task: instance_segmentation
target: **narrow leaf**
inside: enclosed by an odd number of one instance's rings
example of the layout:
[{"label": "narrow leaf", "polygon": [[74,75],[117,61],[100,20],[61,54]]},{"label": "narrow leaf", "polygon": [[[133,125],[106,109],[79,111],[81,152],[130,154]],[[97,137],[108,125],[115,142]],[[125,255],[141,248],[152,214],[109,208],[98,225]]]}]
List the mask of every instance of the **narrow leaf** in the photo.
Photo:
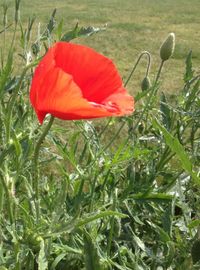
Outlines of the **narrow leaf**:
[{"label": "narrow leaf", "polygon": [[40,244],[40,249],[38,257],[38,270],[44,270],[48,269],[48,262],[46,257],[45,248],[44,240],[42,238]]},{"label": "narrow leaf", "polygon": [[105,30],[105,26],[104,28],[99,28],[90,26],[85,28],[86,27],[79,27],[77,23],[75,27],[73,30],[72,30],[68,32],[62,36],[61,41],[71,41],[73,39],[83,36],[89,36],[91,35]]},{"label": "narrow leaf", "polygon": [[100,264],[100,260],[98,255],[97,250],[93,242],[91,237],[88,232],[85,231],[84,234],[84,246],[85,260],[85,264],[86,270],[101,270]]},{"label": "narrow leaf", "polygon": [[187,56],[185,63],[186,63],[186,70],[184,76],[184,80],[186,84],[190,79],[194,78],[193,77],[193,74],[194,72],[192,68],[192,49]]},{"label": "narrow leaf", "polygon": [[168,132],[164,127],[159,124],[157,120],[153,120],[153,126],[161,131],[166,141],[166,144],[170,147],[171,151],[175,152],[180,161],[182,165],[182,167],[192,178],[196,184],[200,186],[200,179],[197,175],[193,170],[192,168],[192,164],[187,154],[177,138],[173,137],[173,135]]}]

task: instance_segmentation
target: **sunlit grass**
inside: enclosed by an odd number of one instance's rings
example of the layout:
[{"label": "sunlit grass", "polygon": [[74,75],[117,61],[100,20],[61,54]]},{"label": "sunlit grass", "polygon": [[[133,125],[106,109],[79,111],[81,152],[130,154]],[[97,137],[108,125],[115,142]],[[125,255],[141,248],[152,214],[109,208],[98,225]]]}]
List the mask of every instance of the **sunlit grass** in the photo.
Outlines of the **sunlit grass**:
[{"label": "sunlit grass", "polygon": [[[45,1],[34,0],[32,1],[22,1],[23,10],[21,12],[22,23],[26,21],[28,16],[36,15],[36,22],[44,25],[48,19],[50,11],[57,7],[57,20],[63,19],[65,23],[65,28],[69,29],[75,25],[77,21],[83,26],[93,25],[100,26],[107,24],[107,31],[89,38],[82,39],[77,41],[88,45],[105,54],[114,60],[118,67],[123,77],[126,77],[138,55],[143,50],[149,50],[153,57],[152,72],[152,79],[159,61],[159,46],[166,35],[170,32],[175,32],[177,40],[177,47],[175,51],[174,58],[166,67],[165,78],[162,83],[162,89],[167,92],[171,92],[180,91],[180,81],[183,75],[183,62],[190,49],[193,48],[194,64],[198,65],[200,62],[199,44],[200,34],[199,28],[200,18],[198,14],[200,7],[200,2],[196,0],[189,1],[183,0],[178,1],[168,0],[165,1],[155,0],[150,1],[146,0],[128,0],[124,1],[118,0],[103,0],[99,1],[95,0],[69,1],[62,0],[56,1]],[[143,77],[144,70],[141,64],[129,86],[129,90],[135,94],[140,88],[140,83]],[[10,10],[9,14],[13,15],[12,10],[13,2],[8,0],[10,4]]]}]

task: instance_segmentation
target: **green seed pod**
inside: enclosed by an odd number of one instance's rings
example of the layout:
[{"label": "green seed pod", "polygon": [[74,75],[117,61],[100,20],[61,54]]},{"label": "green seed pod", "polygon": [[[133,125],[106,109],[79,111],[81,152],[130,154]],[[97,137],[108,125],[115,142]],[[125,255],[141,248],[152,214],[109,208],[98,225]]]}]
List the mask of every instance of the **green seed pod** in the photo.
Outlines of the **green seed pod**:
[{"label": "green seed pod", "polygon": [[200,262],[200,239],[199,239],[195,241],[192,247],[191,251],[192,259],[194,264],[198,262]]},{"label": "green seed pod", "polygon": [[142,91],[144,91],[148,90],[151,86],[151,82],[149,77],[148,76],[144,77],[144,79],[142,80],[141,87]]},{"label": "green seed pod", "polygon": [[167,38],[163,43],[160,48],[160,56],[163,62],[164,61],[165,61],[169,59],[173,54],[175,46],[175,35],[174,33],[170,33]]}]

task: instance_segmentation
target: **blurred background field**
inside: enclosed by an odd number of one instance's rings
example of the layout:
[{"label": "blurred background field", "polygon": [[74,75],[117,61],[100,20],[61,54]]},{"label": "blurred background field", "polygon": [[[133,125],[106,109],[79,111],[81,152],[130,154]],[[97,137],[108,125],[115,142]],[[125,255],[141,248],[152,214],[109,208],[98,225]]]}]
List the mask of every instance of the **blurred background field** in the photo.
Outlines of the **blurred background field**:
[{"label": "blurred background field", "polygon": [[[41,26],[45,26],[54,8],[57,8],[57,21],[63,20],[65,24],[64,29],[69,30],[78,22],[82,26],[93,26],[102,27],[107,24],[107,30],[91,37],[78,39],[75,42],[83,43],[92,47],[113,59],[119,69],[122,76],[127,77],[130,70],[140,52],[147,49],[152,55],[153,61],[150,76],[153,81],[159,62],[159,47],[169,32],[175,32],[176,36],[176,44],[175,53],[172,60],[165,66],[165,78],[162,83],[162,89],[163,91],[172,93],[179,90],[182,85],[182,77],[184,70],[184,64],[185,58],[191,48],[193,51],[193,60],[194,66],[199,66],[200,60],[200,52],[199,48],[200,36],[199,26],[200,22],[199,9],[200,11],[200,0],[168,0],[164,1],[158,0],[83,0],[60,0],[56,1],[48,0],[27,0],[21,0],[21,21],[26,25],[28,17],[36,16],[35,32],[37,32],[37,23],[41,23]],[[140,86],[140,82],[143,78],[146,64],[145,59],[139,67],[129,85],[129,90],[134,93],[138,91]],[[8,15],[8,19],[12,20],[14,1],[8,0],[9,6]],[[2,5],[5,0],[0,0]],[[12,31],[11,27],[9,31]]]}]

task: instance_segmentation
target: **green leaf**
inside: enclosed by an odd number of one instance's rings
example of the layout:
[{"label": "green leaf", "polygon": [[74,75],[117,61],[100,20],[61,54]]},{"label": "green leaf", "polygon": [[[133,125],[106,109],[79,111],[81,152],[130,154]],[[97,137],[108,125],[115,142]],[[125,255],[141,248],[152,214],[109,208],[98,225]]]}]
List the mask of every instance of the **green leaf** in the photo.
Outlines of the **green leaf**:
[{"label": "green leaf", "polygon": [[68,255],[65,253],[61,253],[61,254],[57,256],[55,260],[53,262],[51,266],[50,270],[55,270],[56,268],[56,267],[61,260],[66,256]]},{"label": "green leaf", "polygon": [[188,228],[191,229],[195,228],[200,226],[200,219],[195,219],[197,220],[194,220],[190,223],[188,224]]},{"label": "green leaf", "polygon": [[46,40],[49,36],[50,38],[50,36],[52,32],[55,27],[55,15],[57,10],[55,9],[54,9],[47,25],[45,30],[43,34],[42,34],[40,39],[42,40]]},{"label": "green leaf", "polygon": [[121,218],[126,218],[127,216],[127,215],[114,211],[103,211],[105,212],[100,212],[96,214],[92,214],[89,216],[82,218],[83,219],[72,220],[68,223],[66,224],[62,224],[57,230],[52,232],[48,234],[43,235],[43,237],[47,238],[49,237],[58,236],[63,233],[70,232],[81,227],[86,225],[91,222],[95,221],[99,219],[111,216],[117,216]]},{"label": "green leaf", "polygon": [[161,241],[166,243],[170,241],[171,240],[170,237],[167,232],[164,231],[161,227],[157,226],[156,225],[156,230],[159,235],[160,239],[161,239]]},{"label": "green leaf", "polygon": [[94,244],[91,237],[88,232],[85,231],[84,234],[84,246],[85,260],[85,264],[86,270],[101,270],[100,264],[100,260],[97,251],[97,249]]},{"label": "green leaf", "polygon": [[145,245],[141,239],[132,232],[133,238],[136,244],[141,250],[145,251]]},{"label": "green leaf", "polygon": [[67,42],[72,40],[73,39],[83,36],[88,36],[92,35],[101,31],[104,31],[105,30],[105,26],[104,28],[91,27],[93,26],[85,27],[80,27],[79,28],[78,23],[77,23],[74,29],[68,32],[62,36],[61,41],[67,41]]},{"label": "green leaf", "polygon": [[49,21],[47,25],[47,29],[48,33],[51,33],[53,30],[55,26],[55,17],[57,9],[55,8],[53,11]]},{"label": "green leaf", "polygon": [[12,139],[11,139],[15,147],[16,152],[18,159],[21,155],[22,151],[21,145],[19,141],[19,139],[21,135],[20,133],[18,136],[16,135],[14,130],[12,130]]},{"label": "green leaf", "polygon": [[186,63],[186,70],[184,76],[184,80],[186,84],[190,79],[194,78],[193,77],[193,74],[194,72],[192,68],[192,49],[187,56],[185,63]]},{"label": "green leaf", "polygon": [[135,200],[143,202],[144,201],[170,201],[174,198],[172,197],[174,196],[163,193],[139,193],[137,194],[131,195],[131,199],[132,198]]},{"label": "green leaf", "polygon": [[149,90],[137,93],[135,97],[134,96],[135,102],[137,102],[144,97],[148,95],[148,93],[152,91],[151,87]]},{"label": "green leaf", "polygon": [[194,105],[194,102],[198,95],[199,90],[200,92],[199,86],[200,88],[200,79],[198,79],[193,88],[187,97],[185,104],[185,109],[188,111],[190,108],[191,107]]},{"label": "green leaf", "polygon": [[76,226],[76,227],[80,227],[85,225],[89,223],[98,219],[103,218],[110,216],[117,216],[123,218],[127,217],[127,215],[114,211],[105,211],[94,215],[92,215],[81,220],[79,220]]},{"label": "green leaf", "polygon": [[57,34],[58,40],[61,40],[63,27],[63,18],[59,23],[57,27],[57,32],[56,30]]},{"label": "green leaf", "polygon": [[5,66],[2,71],[1,69],[0,76],[0,97],[2,96],[5,86],[6,85],[12,70],[13,58],[13,53],[11,50],[8,55],[7,61]]},{"label": "green leaf", "polygon": [[193,170],[192,168],[192,164],[187,154],[184,149],[184,148],[180,143],[178,139],[176,138],[171,134],[162,126],[160,125],[158,121],[154,119],[152,123],[154,127],[155,128],[159,129],[162,133],[166,141],[166,144],[170,147],[171,151],[175,152],[180,161],[182,165],[182,167],[192,178],[197,185],[200,186],[200,179],[197,175]]},{"label": "green leaf", "polygon": [[45,251],[45,246],[44,241],[41,237],[40,245],[40,249],[38,257],[38,270],[44,270],[48,269],[48,263]]}]

